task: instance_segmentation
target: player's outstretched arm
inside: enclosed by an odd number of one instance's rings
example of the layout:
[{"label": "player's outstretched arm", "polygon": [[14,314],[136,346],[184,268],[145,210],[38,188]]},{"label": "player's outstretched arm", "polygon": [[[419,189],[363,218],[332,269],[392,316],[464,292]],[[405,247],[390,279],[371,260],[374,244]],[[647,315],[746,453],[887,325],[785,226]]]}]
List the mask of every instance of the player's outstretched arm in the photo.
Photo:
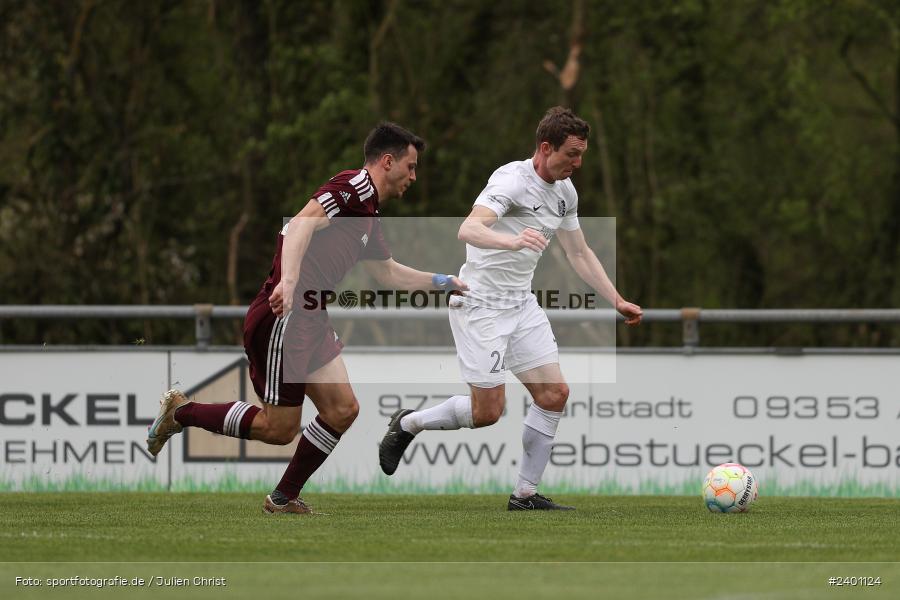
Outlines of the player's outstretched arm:
[{"label": "player's outstretched arm", "polygon": [[364,266],[369,273],[383,286],[395,289],[410,290],[438,289],[457,290],[463,291],[468,290],[468,286],[456,277],[420,271],[397,262],[392,259],[385,260],[371,260],[363,261]]},{"label": "player's outstretched arm", "polygon": [[484,249],[516,250],[529,249],[539,253],[547,247],[548,242],[541,233],[533,229],[527,228],[515,236],[495,232],[491,228],[498,219],[498,215],[490,209],[484,206],[475,206],[459,229],[458,239],[476,247]]},{"label": "player's outstretched arm", "polygon": [[611,303],[625,318],[626,325],[638,325],[642,318],[642,310],[640,306],[627,301],[619,294],[593,250],[588,245],[580,228],[570,231],[560,229],[556,232],[567,258],[574,269],[583,280]]},{"label": "player's outstretched arm", "polygon": [[291,311],[294,291],[298,280],[303,257],[315,232],[328,226],[329,222],[324,208],[315,200],[310,200],[302,210],[292,218],[288,225],[283,242],[282,251],[282,268],[281,281],[270,296],[269,301],[270,306],[276,315],[281,316]]}]

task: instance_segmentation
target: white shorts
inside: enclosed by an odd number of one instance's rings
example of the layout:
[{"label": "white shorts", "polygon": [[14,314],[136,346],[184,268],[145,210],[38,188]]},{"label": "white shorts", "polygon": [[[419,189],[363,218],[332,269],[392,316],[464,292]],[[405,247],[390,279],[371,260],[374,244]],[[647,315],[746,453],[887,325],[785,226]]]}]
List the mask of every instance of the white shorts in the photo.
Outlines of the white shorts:
[{"label": "white shorts", "polygon": [[502,309],[471,305],[468,298],[456,296],[453,300],[449,312],[449,319],[456,347],[463,380],[474,387],[490,388],[505,384],[507,370],[515,374],[547,364],[558,363],[558,348],[548,318],[534,296],[529,294],[524,304],[518,307]]}]

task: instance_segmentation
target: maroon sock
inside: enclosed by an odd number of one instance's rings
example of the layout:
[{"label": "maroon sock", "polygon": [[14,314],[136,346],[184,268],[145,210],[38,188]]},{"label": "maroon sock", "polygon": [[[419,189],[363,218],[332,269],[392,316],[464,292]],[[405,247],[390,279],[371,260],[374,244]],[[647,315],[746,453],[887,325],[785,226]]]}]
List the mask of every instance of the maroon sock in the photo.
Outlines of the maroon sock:
[{"label": "maroon sock", "polygon": [[290,499],[296,498],[303,486],[312,474],[323,464],[342,436],[317,416],[304,430],[299,441],[293,457],[276,489]]},{"label": "maroon sock", "polygon": [[235,402],[219,404],[215,403],[208,404],[191,402],[177,409],[175,413],[175,420],[183,426],[193,426],[202,428],[212,432],[234,437],[249,439],[251,425],[256,414],[260,412],[261,408],[242,402]]}]

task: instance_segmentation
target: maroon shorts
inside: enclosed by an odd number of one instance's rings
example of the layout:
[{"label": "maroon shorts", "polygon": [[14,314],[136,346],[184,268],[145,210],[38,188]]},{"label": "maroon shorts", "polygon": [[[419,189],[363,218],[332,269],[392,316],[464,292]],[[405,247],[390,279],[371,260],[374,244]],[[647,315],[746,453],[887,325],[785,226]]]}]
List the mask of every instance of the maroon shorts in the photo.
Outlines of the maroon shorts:
[{"label": "maroon shorts", "polygon": [[256,393],[264,403],[282,406],[301,406],[305,396],[305,377],[330,362],[339,355],[343,347],[336,334],[325,312],[313,313],[297,310],[287,317],[277,317],[272,311],[265,296],[260,294],[250,306],[244,324],[244,348],[249,361],[249,374]]}]

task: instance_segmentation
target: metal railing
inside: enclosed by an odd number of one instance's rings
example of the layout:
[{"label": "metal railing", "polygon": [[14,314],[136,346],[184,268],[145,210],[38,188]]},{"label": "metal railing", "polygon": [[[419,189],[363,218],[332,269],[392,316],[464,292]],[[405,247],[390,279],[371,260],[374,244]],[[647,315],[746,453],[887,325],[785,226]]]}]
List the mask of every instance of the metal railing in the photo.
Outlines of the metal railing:
[{"label": "metal railing", "polygon": [[[697,347],[700,340],[699,323],[900,323],[900,309],[705,309],[694,307],[677,309],[645,309],[644,322],[682,322],[682,339],[684,347]],[[195,337],[197,347],[208,347],[212,339],[213,320],[243,319],[248,307],[205,304],[185,305],[0,305],[0,319],[193,319],[195,323]],[[379,320],[443,320],[447,318],[447,309],[372,309],[335,307],[329,309],[329,315],[334,319]],[[547,310],[549,320],[559,322],[580,322],[625,320],[610,309]]]}]

